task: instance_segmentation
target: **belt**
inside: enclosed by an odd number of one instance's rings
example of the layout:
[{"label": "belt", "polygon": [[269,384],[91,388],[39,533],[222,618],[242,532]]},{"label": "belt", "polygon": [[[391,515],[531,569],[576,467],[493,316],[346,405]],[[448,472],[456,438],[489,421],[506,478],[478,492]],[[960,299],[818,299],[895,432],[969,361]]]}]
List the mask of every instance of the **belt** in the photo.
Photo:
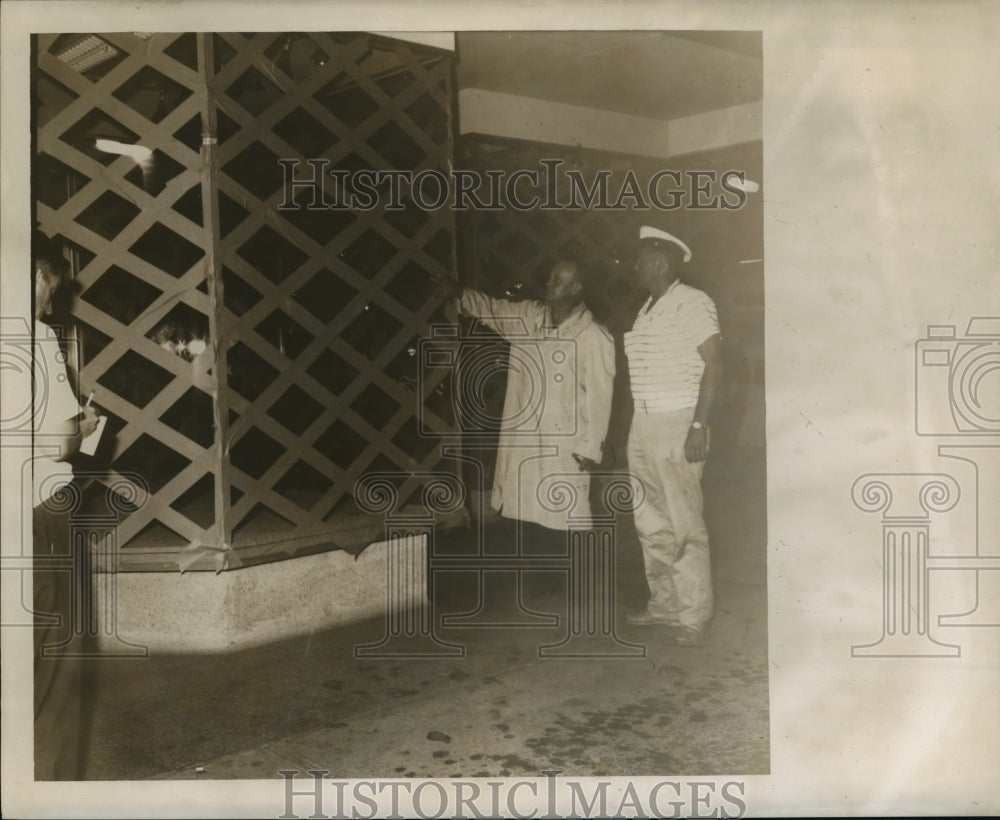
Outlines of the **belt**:
[{"label": "belt", "polygon": [[636,412],[648,413],[659,412],[663,412],[663,409],[652,405],[651,403],[644,399],[638,398],[634,398],[634,408]]},{"label": "belt", "polygon": [[633,398],[634,411],[638,413],[649,414],[657,413],[661,414],[666,413],[681,413],[685,411],[694,412],[695,406],[674,408],[658,406],[654,403],[640,398]]}]

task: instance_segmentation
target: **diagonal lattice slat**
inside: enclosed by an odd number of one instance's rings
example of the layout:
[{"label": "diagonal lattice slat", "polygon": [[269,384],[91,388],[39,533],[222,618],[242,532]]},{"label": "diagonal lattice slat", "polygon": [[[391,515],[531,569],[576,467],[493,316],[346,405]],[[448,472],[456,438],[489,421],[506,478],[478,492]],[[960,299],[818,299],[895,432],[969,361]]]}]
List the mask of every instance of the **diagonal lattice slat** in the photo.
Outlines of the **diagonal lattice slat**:
[{"label": "diagonal lattice slat", "polygon": [[[81,298],[75,311],[80,319],[105,334],[111,341],[84,364],[80,382],[94,386],[96,402],[123,422],[106,456],[110,478],[116,477],[118,460],[145,435],[158,441],[178,469],[173,475],[155,476],[156,491],[149,503],[123,522],[119,535],[123,543],[156,517],[185,540],[209,540],[204,528],[172,511],[169,506],[194,480],[217,467],[214,449],[202,447],[161,422],[161,417],[191,385],[215,393],[217,383],[204,364],[185,363],[146,336],[169,306],[182,301],[200,316],[208,310],[207,298],[196,289],[205,276],[202,249],[208,246],[204,232],[167,207],[198,179],[199,157],[171,135],[205,106],[206,93],[196,74],[161,53],[176,37],[156,34],[147,44],[125,35],[105,38],[128,56],[96,81],[77,72],[44,47],[39,49],[38,71],[76,92],[77,98],[44,124],[38,135],[39,149],[86,175],[89,181],[56,210],[39,205],[38,218],[45,233],[59,234],[93,255],[89,263],[75,272],[83,296],[112,269],[127,271],[155,288],[160,294],[126,324]],[[89,132],[75,128],[77,122],[117,123],[133,134],[138,145],[156,146],[160,168],[181,169],[154,191],[145,189],[146,180],[130,157],[95,154],[96,139],[118,137],[114,130]],[[144,370],[161,374],[166,383],[140,408],[102,385],[126,354]],[[197,250],[187,271],[168,273],[132,252],[156,226]],[[161,116],[155,114],[136,78],[142,83],[150,71],[171,77],[175,88],[185,87],[183,101]],[[113,209],[129,202],[136,212],[114,219]],[[128,372],[115,378],[140,378],[142,373]],[[127,299],[129,294],[115,293],[111,301]],[[92,214],[83,225],[83,214]]]},{"label": "diagonal lattice slat", "polygon": [[[382,374],[383,368],[416,332],[422,332],[434,305],[411,312],[383,295],[384,284],[413,259],[428,269],[437,264],[421,247],[435,235],[442,220],[433,220],[411,239],[394,230],[379,213],[360,214],[351,225],[325,243],[283,217],[277,208],[285,193],[274,189],[264,200],[226,172],[251,142],[236,135],[220,148],[219,162],[224,171],[219,187],[246,205],[251,215],[221,241],[223,262],[266,297],[241,316],[225,316],[229,337],[248,345],[280,374],[251,401],[234,395],[231,406],[241,415],[231,443],[235,446],[244,431],[259,430],[284,446],[285,451],[258,480],[234,471],[234,484],[246,493],[231,509],[234,524],[263,500],[276,507],[274,495],[260,488],[273,486],[288,469],[302,459],[332,483],[305,518],[314,523],[323,518],[334,501],[348,492],[366,465],[354,466],[346,472],[312,447],[335,419],[339,419],[377,445],[359,455],[358,462],[381,455],[400,465],[413,461],[391,441],[413,411],[413,393]],[[390,117],[386,110],[391,100],[359,71],[354,59],[362,53],[361,38],[345,48],[319,35],[315,43],[326,52],[341,55],[329,67],[329,71],[285,90],[287,94],[253,115],[255,141],[276,156],[305,158],[272,130],[296,109],[304,109],[335,137],[326,155],[333,166],[348,153],[358,151],[376,167],[386,164],[377,152],[364,146],[364,138],[378,131]],[[238,253],[265,225],[306,252],[307,260],[276,285]],[[342,72],[348,73],[371,97],[382,97],[379,111],[349,130],[311,97]],[[356,293],[338,316],[325,325],[294,301],[294,293],[323,269],[331,271]],[[328,408],[297,439],[266,413],[292,383],[302,384]],[[366,310],[379,309],[398,323],[397,331],[387,339],[383,350],[370,361],[343,341],[342,334]],[[294,327],[312,337],[310,343],[290,358],[261,340],[256,331],[277,304]],[[239,35],[226,35],[237,53],[216,77],[216,90],[227,88],[252,66],[264,74],[269,69],[266,53],[274,41],[254,39],[249,49],[234,41]],[[344,252],[371,230],[396,250],[374,277],[367,277],[341,260]],[[357,369],[360,377],[341,396],[331,394],[307,374],[309,369],[328,348]],[[384,427],[375,428],[351,408],[350,399],[371,382],[400,404]],[[223,107],[237,122],[251,116],[245,106],[222,102]],[[415,140],[427,147],[426,135],[410,124]],[[436,148],[439,167],[447,160],[447,145]],[[411,105],[420,92],[410,90],[400,105]],[[281,514],[302,520],[302,515],[284,506]]]},{"label": "diagonal lattice slat", "polygon": [[[354,484],[366,470],[396,466],[409,473],[433,469],[441,456],[410,433],[421,402],[411,350],[440,310],[425,280],[432,271],[453,271],[454,224],[449,210],[401,217],[382,209],[321,215],[280,210],[285,197],[277,158],[326,159],[331,168],[448,169],[451,158],[451,58],[432,50],[362,34],[99,34],[119,55],[105,68],[78,70],[60,58],[68,36],[38,36],[37,75],[61,94],[39,129],[37,146],[50,168],[65,169],[65,190],[36,194],[40,227],[72,244],[80,295],[75,312],[82,328],[95,335],[79,379],[96,390],[95,401],[118,420],[107,460],[109,482],[143,464],[154,490],[149,502],[122,521],[118,540],[129,550],[159,556],[188,542],[241,544],[266,537],[252,532],[262,510],[295,536],[330,528],[341,514],[357,513],[350,501]],[[154,171],[94,148],[100,137],[154,148]],[[188,506],[208,484],[214,485],[214,515]],[[175,533],[174,546],[145,540],[152,526]],[[175,337],[205,344],[189,356]],[[248,445],[270,442],[266,459]],[[444,431],[448,423],[428,412],[430,421]]]}]

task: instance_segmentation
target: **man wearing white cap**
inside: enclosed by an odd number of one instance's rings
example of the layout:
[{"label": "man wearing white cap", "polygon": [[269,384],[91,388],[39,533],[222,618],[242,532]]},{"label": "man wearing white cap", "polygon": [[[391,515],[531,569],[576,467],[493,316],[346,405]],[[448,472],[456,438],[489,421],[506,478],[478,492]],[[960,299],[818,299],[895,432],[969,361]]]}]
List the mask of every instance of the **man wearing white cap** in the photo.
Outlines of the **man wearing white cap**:
[{"label": "man wearing white cap", "polygon": [[680,269],[692,256],[686,243],[664,231],[645,226],[640,229],[640,252],[634,268],[639,284],[651,293],[624,339],[634,403],[634,415],[628,443],[629,468],[641,499],[635,510],[635,522],[643,552],[650,597],[646,611],[627,616],[628,622],[639,625],[664,624],[679,628],[675,641],[681,644],[699,643],[714,612],[708,534],[703,518],[701,475],[709,444],[709,417],[722,383],[721,340],[715,304],[705,293],[679,281]]}]

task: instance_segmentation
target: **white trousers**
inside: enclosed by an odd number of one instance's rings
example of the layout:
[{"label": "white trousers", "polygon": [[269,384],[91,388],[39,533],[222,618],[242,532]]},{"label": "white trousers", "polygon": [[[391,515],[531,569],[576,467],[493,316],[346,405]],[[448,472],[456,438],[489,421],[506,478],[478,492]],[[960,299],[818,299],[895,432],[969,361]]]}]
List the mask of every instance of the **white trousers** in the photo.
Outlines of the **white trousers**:
[{"label": "white trousers", "polygon": [[649,612],[684,626],[701,626],[713,616],[713,598],[708,534],[703,517],[703,500],[701,482],[703,463],[689,463],[685,458],[684,445],[693,415],[693,408],[676,411],[635,411],[628,443],[628,459],[637,495],[634,517],[643,553],[647,581],[650,589]]}]

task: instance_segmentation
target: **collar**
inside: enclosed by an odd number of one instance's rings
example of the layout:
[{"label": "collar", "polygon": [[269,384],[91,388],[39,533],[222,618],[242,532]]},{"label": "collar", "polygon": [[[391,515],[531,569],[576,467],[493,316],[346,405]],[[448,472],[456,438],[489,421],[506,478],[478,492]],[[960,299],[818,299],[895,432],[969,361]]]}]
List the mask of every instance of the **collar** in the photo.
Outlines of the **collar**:
[{"label": "collar", "polygon": [[678,277],[661,295],[654,300],[652,295],[649,296],[640,311],[639,316],[643,316],[650,312],[654,306],[664,301],[666,297],[672,293],[681,283]]},{"label": "collar", "polygon": [[563,321],[560,325],[556,325],[552,318],[550,306],[545,305],[545,320],[544,324],[549,327],[555,327],[560,329],[568,327],[580,319],[588,312],[585,304],[582,300],[567,317]]}]

